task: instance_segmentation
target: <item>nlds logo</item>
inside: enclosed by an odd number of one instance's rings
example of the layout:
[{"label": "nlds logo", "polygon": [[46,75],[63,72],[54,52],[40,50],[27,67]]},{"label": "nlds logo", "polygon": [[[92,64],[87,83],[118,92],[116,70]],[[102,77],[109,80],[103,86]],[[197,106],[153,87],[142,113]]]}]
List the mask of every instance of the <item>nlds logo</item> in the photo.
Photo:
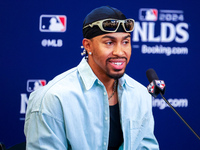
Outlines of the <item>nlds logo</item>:
[{"label": "nlds logo", "polygon": [[142,21],[156,21],[158,18],[158,10],[156,9],[151,9],[143,8],[139,10],[139,19]]},{"label": "nlds logo", "polygon": [[27,83],[27,90],[28,92],[32,92],[45,85],[46,85],[46,80],[28,80]]},{"label": "nlds logo", "polygon": [[177,43],[184,43],[188,41],[189,37],[189,35],[188,30],[189,26],[187,23],[183,22],[184,18],[183,11],[179,10],[159,10],[159,14],[157,9],[145,8],[141,8],[139,11],[139,18],[142,22],[135,22],[135,28],[133,34],[133,41],[136,42],[140,42],[138,41],[145,42],[152,42],[169,43],[174,41]]},{"label": "nlds logo", "polygon": [[41,32],[65,32],[66,30],[66,25],[67,21],[66,16],[62,15],[41,15],[40,18],[40,27],[39,27]]}]

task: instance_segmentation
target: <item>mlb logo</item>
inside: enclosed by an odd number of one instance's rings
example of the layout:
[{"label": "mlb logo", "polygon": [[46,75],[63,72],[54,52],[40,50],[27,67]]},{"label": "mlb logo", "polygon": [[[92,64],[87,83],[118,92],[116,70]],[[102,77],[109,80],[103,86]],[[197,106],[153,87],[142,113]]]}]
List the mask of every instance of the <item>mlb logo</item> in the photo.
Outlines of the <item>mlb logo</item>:
[{"label": "mlb logo", "polygon": [[39,28],[41,32],[65,32],[66,30],[66,28],[67,20],[65,15],[41,15],[40,18],[40,26]]},{"label": "mlb logo", "polygon": [[27,90],[28,92],[32,92],[40,88],[41,87],[46,85],[46,80],[28,80],[27,83]]},{"label": "mlb logo", "polygon": [[154,93],[154,85],[152,81],[148,86],[147,88],[149,92],[150,93]]},{"label": "mlb logo", "polygon": [[157,87],[159,87],[162,91],[165,87],[165,84],[163,80],[155,80]]},{"label": "mlb logo", "polygon": [[142,21],[157,21],[158,17],[158,10],[156,9],[142,8],[139,10],[139,19]]}]

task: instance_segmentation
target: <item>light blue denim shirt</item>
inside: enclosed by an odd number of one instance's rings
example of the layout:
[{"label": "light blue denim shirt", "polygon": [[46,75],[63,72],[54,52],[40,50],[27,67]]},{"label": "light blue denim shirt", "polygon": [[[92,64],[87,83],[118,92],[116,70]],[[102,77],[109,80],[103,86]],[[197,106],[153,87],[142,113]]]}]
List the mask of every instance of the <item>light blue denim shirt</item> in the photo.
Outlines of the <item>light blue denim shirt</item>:
[{"label": "light blue denim shirt", "polygon": [[[57,76],[45,86],[37,90],[30,95],[27,110],[25,122],[25,127],[24,131],[26,136],[27,146],[27,150],[65,150],[69,149],[76,150],[107,150],[109,137],[109,105],[107,92],[105,87],[92,71],[86,60],[83,58],[80,64],[76,67]],[[152,99],[146,88],[136,81],[125,74],[118,82],[118,95],[122,129],[123,133],[124,141],[119,149],[128,150],[142,150],[144,149],[155,150],[159,149],[158,144],[153,132],[154,128],[154,122],[152,112]]]}]

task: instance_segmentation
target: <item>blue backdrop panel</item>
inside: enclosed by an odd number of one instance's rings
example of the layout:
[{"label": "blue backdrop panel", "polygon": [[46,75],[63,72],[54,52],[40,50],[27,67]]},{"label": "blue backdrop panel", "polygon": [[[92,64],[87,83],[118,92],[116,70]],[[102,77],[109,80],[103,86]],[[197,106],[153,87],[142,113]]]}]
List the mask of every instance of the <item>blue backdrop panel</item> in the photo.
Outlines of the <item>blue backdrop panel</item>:
[{"label": "blue backdrop panel", "polygon": [[[82,30],[82,24],[85,17],[92,9],[104,5],[108,5],[120,9],[127,17],[135,20],[135,29],[132,35],[132,53],[131,60],[126,71],[129,75],[146,86],[149,84],[145,73],[147,69],[151,68],[155,69],[160,79],[164,80],[166,84],[166,90],[165,97],[176,109],[195,131],[200,134],[199,126],[200,124],[200,112],[199,108],[200,104],[198,92],[198,86],[200,82],[198,78],[200,73],[199,68],[200,64],[199,37],[200,33],[199,24],[200,2],[197,0],[190,2],[186,0],[170,0],[163,2],[158,0],[150,1],[146,0],[138,1],[118,1],[114,0],[106,1],[63,1],[65,0],[55,1],[51,0],[19,1],[0,1],[0,60],[1,76],[0,99],[0,115],[1,119],[0,128],[0,140],[8,147],[26,140],[23,132],[25,115],[28,98],[31,92],[44,85],[54,77],[59,74],[77,65],[81,61]],[[159,96],[153,100],[153,110],[155,121],[155,134],[162,150],[176,149],[198,149],[200,146],[200,142],[197,138],[178,117],[165,103]]]}]

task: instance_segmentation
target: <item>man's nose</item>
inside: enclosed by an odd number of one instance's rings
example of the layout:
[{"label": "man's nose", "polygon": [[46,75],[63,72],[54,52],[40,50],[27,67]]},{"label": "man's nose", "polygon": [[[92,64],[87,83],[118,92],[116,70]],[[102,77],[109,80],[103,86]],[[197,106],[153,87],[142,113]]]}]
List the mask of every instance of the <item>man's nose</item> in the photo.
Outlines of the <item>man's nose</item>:
[{"label": "man's nose", "polygon": [[117,44],[114,48],[113,53],[113,55],[120,56],[123,54],[123,48],[121,44]]}]

